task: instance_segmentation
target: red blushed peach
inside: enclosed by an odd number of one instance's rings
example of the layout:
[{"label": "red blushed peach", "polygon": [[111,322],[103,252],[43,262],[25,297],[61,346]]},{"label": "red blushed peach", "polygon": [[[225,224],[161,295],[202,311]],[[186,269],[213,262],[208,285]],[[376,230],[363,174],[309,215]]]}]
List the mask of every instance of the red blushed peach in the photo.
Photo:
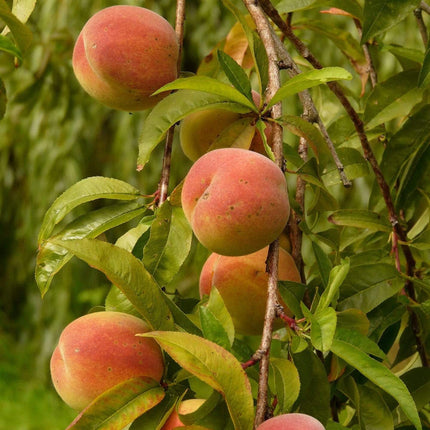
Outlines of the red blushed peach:
[{"label": "red blushed peach", "polygon": [[289,414],[285,414],[274,417],[264,422],[257,427],[257,430],[325,430],[324,426],[315,418],[306,414],[298,413],[291,413]]},{"label": "red blushed peach", "polygon": [[[190,160],[195,161],[207,152],[211,146],[222,133],[240,119],[241,115],[234,112],[221,109],[210,109],[196,112],[189,115],[182,120],[180,130],[180,143],[184,153]],[[259,132],[255,128],[255,133],[250,145],[249,149],[260,153],[264,155],[266,154],[263,142]],[[272,138],[271,125],[266,123],[265,133],[269,146],[272,144]],[[260,102],[260,95],[254,91],[252,93],[255,104],[258,106]]]},{"label": "red blushed peach", "polygon": [[283,230],[289,218],[289,205],[286,179],[278,166],[265,156],[252,151],[234,148],[225,148],[212,151],[199,158],[190,169],[184,181],[182,192],[182,204],[184,212],[198,240],[211,251],[224,255],[243,255],[252,253],[266,246],[278,237]]},{"label": "red blushed peach", "polygon": [[185,427],[185,426],[180,419],[179,414],[184,415],[189,414],[194,412],[204,403],[205,399],[189,399],[182,401],[179,405],[178,410],[173,411],[161,429],[162,430],[172,430],[179,427]]},{"label": "red blushed peach", "polygon": [[[263,327],[267,299],[268,277],[266,270],[266,261],[268,253],[268,247],[251,254],[237,257],[219,255],[214,253],[209,256],[202,269],[199,284],[200,296],[209,295],[212,288],[217,288],[233,320],[236,332],[240,334],[253,335],[261,334]],[[300,275],[292,257],[288,252],[280,247],[278,265],[278,276],[280,280],[300,282]],[[278,328],[282,326],[280,320],[276,320],[274,327]],[[282,300],[278,299],[288,313],[289,312]]]},{"label": "red blushed peach", "polygon": [[177,77],[177,64],[179,47],[175,31],[165,19],[154,12],[141,7],[124,5],[105,8],[93,15],[84,26],[76,42],[73,54],[73,69],[78,80],[84,89],[93,97],[102,103],[112,108],[129,111],[143,110],[154,106],[165,94],[154,97],[150,97],[153,92]]},{"label": "red blushed peach", "polygon": [[160,381],[164,371],[164,365],[162,353],[156,342],[152,339],[135,336],[136,334],[150,331],[147,324],[137,317],[119,312],[110,312],[106,311],[88,314],[73,321],[65,328],[60,337],[58,345],[55,349],[51,358],[50,367],[53,384],[61,398],[71,407],[78,410],[85,408],[88,404],[105,391],[114,386],[131,378],[139,376],[146,376]]}]

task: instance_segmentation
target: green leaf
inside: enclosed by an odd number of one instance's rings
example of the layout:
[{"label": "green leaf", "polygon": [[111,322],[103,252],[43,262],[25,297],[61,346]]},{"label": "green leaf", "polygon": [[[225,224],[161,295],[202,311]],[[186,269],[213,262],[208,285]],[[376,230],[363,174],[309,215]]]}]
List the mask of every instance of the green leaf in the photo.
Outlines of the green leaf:
[{"label": "green leaf", "polygon": [[67,430],[121,430],[123,429],[141,415],[161,402],[165,395],[163,388],[159,386],[157,382],[145,377],[138,377],[126,381],[108,390],[98,397],[78,415],[72,423],[67,428]]},{"label": "green leaf", "polygon": [[128,183],[116,179],[103,177],[91,177],[82,180],[76,183],[69,188],[57,198],[45,214],[39,234],[38,241],[39,245],[50,236],[57,224],[69,213],[75,208],[80,205],[87,202],[102,198],[120,200],[134,200],[140,197],[140,191]]},{"label": "green leaf", "polygon": [[[107,230],[125,223],[142,214],[147,209],[133,201],[132,203],[120,203],[111,205],[89,213],[82,216],[69,224],[60,232],[54,238],[64,240],[88,238],[95,238]],[[54,277],[70,259],[74,256],[63,248],[54,245],[47,240],[40,245],[37,257],[35,276],[40,291],[43,297],[48,290]]]},{"label": "green leaf", "polygon": [[306,286],[302,284],[290,281],[278,281],[278,288],[280,293],[283,300],[287,306],[291,311],[296,318],[300,318],[303,316],[300,304],[300,302],[303,298],[306,288]]},{"label": "green leaf", "polygon": [[366,314],[390,297],[398,293],[403,286],[403,282],[394,265],[383,263],[378,261],[373,263],[366,263],[351,268],[349,273],[342,286],[340,298],[338,304],[338,310],[345,310],[351,308],[359,309]]},{"label": "green leaf", "polygon": [[7,25],[13,36],[21,52],[25,52],[31,43],[32,39],[32,33],[29,28],[24,25],[11,11],[8,6],[5,0],[0,0],[0,19]]},{"label": "green leaf", "polygon": [[346,11],[347,12],[360,19],[362,18],[362,9],[359,3],[355,0],[280,0],[276,5],[276,7],[280,13],[287,13],[302,10],[316,8],[331,7],[335,7]]},{"label": "green leaf", "polygon": [[216,318],[216,317],[211,310],[204,306],[200,306],[199,309],[200,322],[201,324],[203,335],[205,338],[219,345],[227,350],[231,350],[231,343],[226,331],[223,326],[220,320]]},{"label": "green leaf", "polygon": [[363,29],[362,32],[361,44],[367,43],[367,41],[389,29],[401,21],[416,8],[417,8],[420,2],[419,0],[374,0],[370,1],[366,1],[364,7]]},{"label": "green leaf", "polygon": [[321,351],[324,353],[329,350],[336,330],[337,320],[336,312],[332,307],[323,309],[312,314],[304,304],[302,304],[302,311],[305,316],[311,323],[311,338],[312,344],[316,349]]},{"label": "green leaf", "polygon": [[164,300],[164,295],[155,281],[145,268],[142,262],[127,251],[109,243],[94,239],[68,240],[63,241],[53,239],[51,242],[56,245],[64,248],[91,266],[104,273],[107,278],[121,290],[144,318],[151,328],[156,329],[171,329],[173,326],[173,319],[169,309]]},{"label": "green leaf", "polygon": [[320,246],[312,239],[312,246],[315,257],[319,270],[322,282],[324,287],[328,286],[330,272],[332,268],[332,264],[326,252],[324,252]]},{"label": "green leaf", "polygon": [[235,60],[224,52],[219,50],[217,52],[219,62],[229,80],[234,87],[240,92],[247,97],[247,99],[253,103],[251,88],[251,84],[246,73]]},{"label": "green leaf", "polygon": [[418,78],[418,86],[420,87],[424,87],[428,85],[430,81],[429,82],[430,68],[430,45],[429,43],[429,47],[426,52],[425,55],[422,66]]},{"label": "green leaf", "polygon": [[201,336],[202,332],[200,328],[189,318],[187,314],[182,311],[174,302],[167,297],[167,295],[163,295],[165,301],[173,316],[176,325],[177,325],[189,333],[194,335]]},{"label": "green leaf", "polygon": [[206,336],[208,332],[205,328],[203,321],[202,322],[202,326],[206,337],[210,340],[215,342],[228,349],[233,345],[235,334],[234,326],[232,318],[226,307],[221,295],[216,287],[211,289],[208,302],[207,302],[206,306],[201,306],[199,310],[203,309],[208,312],[213,319],[219,324],[222,331],[222,336],[225,336],[227,342],[224,346],[214,340]]},{"label": "green leaf", "polygon": [[277,120],[280,124],[289,130],[289,131],[297,136],[305,138],[312,148],[316,158],[318,159],[320,153],[327,154],[328,152],[326,142],[319,129],[309,122],[297,116],[289,115],[284,115]]},{"label": "green leaf", "polygon": [[19,64],[23,63],[22,62],[22,53],[20,49],[7,37],[0,35],[0,51],[6,52],[7,53],[18,59]]},{"label": "green leaf", "polygon": [[231,147],[238,148],[249,149],[256,132],[255,127],[252,123],[255,121],[251,118],[239,118],[220,132],[210,146],[207,152],[217,149]]},{"label": "green leaf", "polygon": [[[368,163],[359,151],[353,148],[348,148],[337,148],[337,154],[344,167],[344,171],[348,179],[351,180],[361,177],[367,176],[370,172]],[[327,187],[342,183],[339,175],[339,171],[333,160],[331,159],[325,166],[321,177],[324,183]]]},{"label": "green leaf", "polygon": [[[185,90],[181,90],[177,92],[169,95],[159,102],[151,111],[145,120],[141,132],[139,140],[139,145],[138,168],[142,169],[148,161],[152,152],[165,136],[169,128],[189,114],[200,110],[213,109],[221,109],[239,113],[247,113],[257,108],[255,106],[249,107],[242,104],[236,103],[225,97],[201,91]],[[233,93],[233,97],[239,95],[238,98],[250,105],[249,100],[234,88],[213,79],[212,81],[217,82],[219,86],[223,85],[229,89],[224,92]],[[202,76],[194,78],[206,78]],[[186,78],[185,81],[192,78]]]},{"label": "green leaf", "polygon": [[154,338],[167,353],[183,368],[222,394],[225,400],[236,430],[249,430],[253,424],[254,412],[253,401],[250,384],[246,374],[235,357],[223,348],[216,344],[200,337],[186,333],[178,332],[159,331],[144,334],[141,336]]},{"label": "green leaf", "polygon": [[281,358],[276,358],[272,357],[270,360],[270,368],[273,375],[272,392],[276,393],[278,402],[277,405],[277,412],[281,414],[290,412],[292,407],[299,396],[300,388],[300,380],[298,371],[294,364],[289,360]]},{"label": "green leaf", "polygon": [[393,230],[388,221],[377,213],[365,210],[355,209],[345,209],[343,210],[339,210],[335,212],[328,217],[328,220],[334,224],[344,226],[368,229],[374,231],[381,231],[389,233]]},{"label": "green leaf", "polygon": [[308,348],[303,351],[293,355],[294,363],[299,373],[301,386],[299,397],[292,410],[300,410],[300,412],[313,416],[318,419],[321,423],[325,424],[329,418],[330,404],[330,385],[328,381],[326,371],[324,366],[313,350]]},{"label": "green leaf", "polygon": [[37,0],[13,0],[12,11],[13,14],[23,23],[27,22],[27,21],[34,9],[36,5]]},{"label": "green leaf", "polygon": [[415,70],[407,70],[391,77],[385,81],[377,84],[370,94],[365,106],[364,117],[365,127],[367,131],[379,125],[394,119],[408,115],[413,107],[419,103],[422,99],[423,91],[416,86],[419,73]]},{"label": "green leaf", "polygon": [[143,262],[147,270],[157,281],[161,285],[167,285],[179,271],[188,255],[191,248],[192,236],[192,231],[190,226],[184,215],[182,208],[171,206],[170,202],[166,201],[156,212],[156,217],[152,224],[150,232],[150,237],[143,250]]},{"label": "green leaf", "polygon": [[270,101],[265,111],[268,111],[273,105],[290,96],[298,93],[304,90],[327,82],[341,80],[348,80],[352,79],[352,75],[344,69],[340,67],[329,67],[321,69],[316,69],[304,72],[290,79],[284,84],[283,84]]},{"label": "green leaf", "polygon": [[404,123],[402,127],[392,138],[388,143],[380,165],[386,181],[390,187],[394,186],[398,178],[400,173],[407,164],[409,158],[414,156],[415,152],[427,144],[430,136],[430,123],[428,119],[430,115],[430,106],[426,105],[414,114]]},{"label": "green leaf", "polygon": [[[205,76],[198,75],[185,78],[180,78],[165,85],[155,92],[154,95],[164,91],[181,90],[189,90],[198,91],[221,97],[226,101],[236,103],[242,105],[252,111],[257,111],[257,109],[251,98],[250,99],[243,93],[237,89],[219,80]],[[242,82],[241,85],[245,85]]]},{"label": "green leaf", "polygon": [[421,430],[422,428],[416,407],[412,397],[405,384],[381,363],[373,359],[354,345],[343,340],[334,338],[331,348],[332,352],[361,373],[376,385],[396,399],[403,411],[417,429]]},{"label": "green leaf", "polygon": [[349,258],[345,258],[340,264],[332,268],[330,272],[328,284],[321,296],[316,309],[316,313],[320,312],[329,307],[333,300],[338,296],[338,292],[340,287],[344,281],[350,269],[350,262]]}]

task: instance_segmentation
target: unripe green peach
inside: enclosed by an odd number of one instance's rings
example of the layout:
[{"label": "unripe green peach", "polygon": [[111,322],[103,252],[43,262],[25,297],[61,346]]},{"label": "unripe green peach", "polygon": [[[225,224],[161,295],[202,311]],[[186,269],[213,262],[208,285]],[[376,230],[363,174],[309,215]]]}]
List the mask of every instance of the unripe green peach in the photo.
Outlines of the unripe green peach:
[{"label": "unripe green peach", "polygon": [[280,168],[267,157],[249,150],[233,148],[225,148],[212,151],[199,158],[193,165],[185,178],[182,190],[182,208],[198,240],[211,251],[224,255],[243,255],[252,253],[266,246],[278,237],[283,230],[289,218],[289,203],[286,179]]},{"label": "unripe green peach", "polygon": [[[217,288],[233,320],[236,332],[240,334],[253,335],[261,334],[263,327],[267,299],[268,277],[266,270],[266,261],[268,253],[268,247],[251,254],[237,257],[219,255],[214,253],[210,255],[203,266],[200,276],[199,286],[200,296],[209,295],[212,288]],[[300,275],[292,257],[288,252],[280,247],[278,265],[278,276],[280,280],[300,282]],[[280,320],[275,320],[274,328],[279,328],[282,324]],[[279,302],[284,306],[285,312],[290,312],[279,296]]]},{"label": "unripe green peach", "polygon": [[309,415],[301,413],[290,413],[277,416],[265,421],[257,427],[257,430],[325,430],[324,426],[315,418]]},{"label": "unripe green peach", "polygon": [[[198,111],[187,116],[182,120],[180,130],[180,143],[184,153],[190,160],[195,161],[207,152],[211,146],[222,133],[235,122],[241,118],[240,114],[226,110],[220,109],[209,109],[207,110]],[[264,154],[266,153],[262,139],[259,132],[255,128],[255,134],[248,149]],[[270,123],[266,123],[265,133],[269,146],[272,144],[272,135]],[[252,93],[255,104],[258,106],[260,102],[260,95],[254,91]]]},{"label": "unripe green peach", "polygon": [[184,415],[189,414],[194,412],[204,403],[205,399],[189,399],[181,402],[178,407],[177,411],[175,410],[171,413],[169,417],[161,429],[162,430],[172,430],[179,427],[185,427],[185,426],[180,419],[179,414]]},{"label": "unripe green peach", "polygon": [[112,108],[129,111],[143,110],[154,106],[166,94],[150,97],[153,92],[177,77],[177,65],[179,46],[174,29],[163,17],[145,8],[134,6],[119,5],[102,9],[90,18],[83,28],[76,42],[73,54],[73,69],[78,80],[84,89],[93,97],[102,103]]},{"label": "unripe green peach", "polygon": [[71,322],[63,331],[51,358],[50,367],[53,384],[61,398],[72,408],[79,410],[84,408],[99,395],[110,388],[133,377],[144,376],[160,381],[164,371],[164,365],[162,353],[157,343],[152,339],[135,336],[135,334],[149,332],[149,327],[144,321],[136,317],[125,313],[108,311],[92,313],[81,317]]}]

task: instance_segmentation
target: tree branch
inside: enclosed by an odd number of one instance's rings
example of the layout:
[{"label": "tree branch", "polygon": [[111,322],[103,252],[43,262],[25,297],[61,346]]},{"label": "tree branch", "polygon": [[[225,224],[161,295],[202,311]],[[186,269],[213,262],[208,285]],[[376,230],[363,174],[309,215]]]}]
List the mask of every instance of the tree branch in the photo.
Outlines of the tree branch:
[{"label": "tree branch", "polygon": [[427,47],[428,43],[428,38],[427,29],[422,16],[422,8],[418,8],[414,10],[414,13],[417,23],[423,42],[424,46]]},{"label": "tree branch", "polygon": [[[172,126],[168,131],[165,142],[161,176],[158,186],[158,200],[157,204],[160,205],[167,199],[170,176],[171,157],[172,147],[174,136],[174,130],[175,126]],[[175,30],[179,45],[178,54],[177,72],[179,77],[179,75],[181,68],[182,50],[185,18],[185,0],[177,0],[176,7],[176,17]]]},{"label": "tree branch", "polygon": [[[411,250],[407,243],[407,236],[400,223],[394,205],[391,195],[390,188],[385,179],[375,156],[372,150],[366,135],[363,122],[347,98],[340,85],[336,82],[330,82],[326,84],[336,96],[343,106],[353,123],[360,140],[365,159],[370,163],[388,211],[388,217],[393,229],[393,234],[397,236],[401,243],[401,248],[406,260],[406,274],[412,279],[415,275],[416,263]],[[283,21],[277,10],[273,6],[269,0],[263,0],[266,7],[265,11],[282,32],[290,41],[301,56],[307,60],[314,68],[319,69],[324,67],[311,52],[307,46],[294,34],[290,25]],[[411,308],[409,308],[411,315],[411,324],[415,337],[417,346],[423,366],[428,367],[429,363],[427,357],[421,337],[418,318]],[[413,281],[408,280],[405,285],[405,290],[413,303],[416,299]]]},{"label": "tree branch", "polygon": [[421,0],[420,7],[421,9],[427,13],[430,14],[430,7],[426,2],[422,1]]}]

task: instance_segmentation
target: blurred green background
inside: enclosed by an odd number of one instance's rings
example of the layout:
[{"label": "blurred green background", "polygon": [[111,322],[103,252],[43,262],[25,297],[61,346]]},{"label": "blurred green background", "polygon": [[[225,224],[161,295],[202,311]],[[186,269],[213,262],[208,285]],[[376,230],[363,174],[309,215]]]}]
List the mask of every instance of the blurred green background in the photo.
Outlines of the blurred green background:
[{"label": "blurred green background", "polygon": [[[50,290],[42,301],[34,279],[38,232],[45,212],[60,193],[82,178],[99,175],[117,178],[137,186],[143,193],[152,194],[156,189],[160,173],[162,147],[154,152],[154,159],[142,173],[136,173],[137,142],[145,113],[116,112],[95,102],[81,89],[73,75],[71,61],[74,42],[80,30],[89,17],[101,8],[120,3],[147,7],[161,14],[173,24],[175,19],[175,0],[129,1],[39,0],[28,24],[33,33],[33,44],[25,56],[23,65],[16,69],[10,56],[0,53],[0,77],[5,83],[8,99],[7,111],[0,123],[0,410],[0,430],[51,430],[64,429],[77,414],[63,403],[52,388],[49,375],[49,359],[61,331],[68,322],[85,313],[92,307],[102,304],[110,286],[104,277],[84,264],[74,259],[57,275]],[[234,20],[218,0],[188,0],[182,71],[195,72],[200,62],[228,32]],[[339,65],[352,70],[349,63],[333,45],[314,33],[303,30],[302,36],[325,65]],[[335,117],[340,111],[339,105],[326,90],[318,89],[321,93],[316,99],[324,120]],[[178,183],[190,165],[175,142],[172,169],[172,184]],[[380,81],[401,68],[390,53],[381,53],[379,58]],[[406,31],[415,21],[402,22],[403,31],[393,32],[392,42],[403,43],[406,36],[409,46],[419,45],[419,34]],[[360,81],[357,76],[351,84],[355,94],[359,93]],[[340,26],[349,21],[341,17],[334,17]],[[291,105],[288,113],[296,113],[297,107]]]}]

